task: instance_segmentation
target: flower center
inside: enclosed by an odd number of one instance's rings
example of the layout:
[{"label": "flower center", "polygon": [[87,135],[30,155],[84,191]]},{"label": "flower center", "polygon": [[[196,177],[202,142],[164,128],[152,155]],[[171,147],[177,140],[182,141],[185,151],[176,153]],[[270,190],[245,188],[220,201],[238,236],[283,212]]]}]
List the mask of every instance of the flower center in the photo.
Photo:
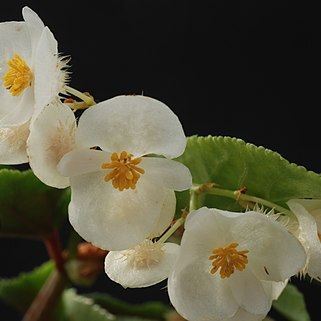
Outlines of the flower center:
[{"label": "flower center", "polygon": [[31,71],[29,67],[26,63],[18,54],[14,54],[13,59],[9,60],[7,63],[9,67],[6,73],[3,77],[4,82],[4,86],[8,89],[13,96],[19,96],[26,87],[30,86],[33,76]]},{"label": "flower center", "polygon": [[29,122],[26,123],[18,126],[17,126],[6,128],[0,128],[0,141],[7,141],[9,144],[9,151],[14,153],[20,150],[25,150],[26,148],[26,141],[29,135]]},{"label": "flower center", "polygon": [[59,121],[56,127],[55,133],[51,137],[50,141],[49,146],[46,150],[51,152],[58,163],[63,156],[67,153],[72,150],[75,143],[75,124],[69,125],[66,123],[64,124],[63,122]]},{"label": "flower center", "polygon": [[104,169],[112,169],[103,179],[107,182],[111,180],[112,184],[115,189],[119,189],[119,191],[123,191],[125,189],[135,189],[137,182],[140,178],[140,174],[144,174],[144,170],[136,165],[140,163],[142,159],[141,157],[132,159],[133,154],[129,154],[128,155],[126,151],[122,151],[119,157],[118,153],[114,152],[111,157],[111,162],[103,163],[101,167]]},{"label": "flower center", "polygon": [[164,252],[161,247],[157,243],[153,243],[151,240],[146,240],[141,243],[137,245],[132,249],[127,250],[123,252],[123,256],[124,255],[128,261],[128,265],[136,269],[142,269],[149,268],[154,265],[158,264],[161,260],[164,254]]},{"label": "flower center", "polygon": [[229,277],[235,272],[235,268],[240,271],[244,270],[246,265],[248,262],[247,254],[250,250],[237,251],[236,249],[239,244],[237,243],[232,243],[227,246],[222,248],[214,249],[211,256],[209,256],[209,260],[213,260],[212,265],[213,267],[210,272],[213,274],[217,272],[220,268],[220,274],[221,278]]}]

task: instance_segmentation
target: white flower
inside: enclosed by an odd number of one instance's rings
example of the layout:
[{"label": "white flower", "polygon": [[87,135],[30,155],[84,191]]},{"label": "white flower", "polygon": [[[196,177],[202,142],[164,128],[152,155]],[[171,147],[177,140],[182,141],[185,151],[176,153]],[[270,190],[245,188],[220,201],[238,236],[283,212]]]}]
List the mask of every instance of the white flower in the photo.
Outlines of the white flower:
[{"label": "white flower", "polygon": [[321,244],[320,240],[321,232],[321,200],[317,199],[293,199],[287,202],[290,209],[295,215],[298,220],[298,227],[295,233],[298,238],[301,242],[305,249],[307,254],[307,261],[305,266],[303,270],[303,274],[307,273],[310,277],[321,281]]},{"label": "white flower", "polygon": [[[43,23],[36,13],[26,6],[22,11],[24,21],[19,22],[13,21],[0,23],[0,126],[2,134],[9,145],[10,139],[10,134],[6,136],[7,129],[14,127],[15,129],[29,122],[32,116],[37,113],[49,103],[53,100],[57,98],[59,93],[64,91],[63,87],[68,79],[68,74],[66,70],[67,64],[66,60],[58,56],[57,42],[50,30]],[[1,149],[2,153],[11,153],[10,157],[0,155],[0,162],[2,158],[12,160],[11,164],[21,163],[26,161],[26,154],[25,150],[20,149],[17,156],[17,149],[10,144],[5,151],[5,143]],[[25,130],[17,139],[26,141]]]},{"label": "white flower", "polygon": [[[57,166],[61,174],[70,177],[71,187],[71,201],[69,207],[69,219],[76,231],[86,240],[101,248],[109,250],[123,250],[134,246],[142,241],[154,232],[161,219],[160,215],[164,206],[168,206],[174,209],[176,201],[174,191],[185,190],[191,186],[191,175],[187,167],[182,164],[170,159],[177,157],[183,153],[186,145],[186,139],[181,125],[176,115],[164,104],[154,99],[143,96],[118,96],[95,105],[86,110],[80,117],[76,134],[76,148],[64,156]],[[165,157],[155,157],[156,153]]]},{"label": "white flower", "polygon": [[137,245],[133,248],[121,251],[110,251],[107,255],[105,261],[105,271],[110,279],[120,284],[125,288],[138,288],[151,286],[166,279],[171,271],[179,252],[179,245],[172,243],[154,243],[150,240],[146,239],[141,243]]},{"label": "white flower", "polygon": [[66,63],[58,56],[57,42],[50,30],[43,23],[37,14],[28,7],[24,7],[21,11],[25,22],[4,22],[0,24],[0,74],[1,78],[0,95],[1,99],[0,120],[0,126],[5,127],[17,125],[25,122],[30,119],[35,109],[41,109],[61,92],[68,75],[64,69]]},{"label": "white flower", "polygon": [[30,134],[27,141],[27,149],[30,166],[34,173],[41,181],[50,186],[60,188],[64,188],[69,186],[69,178],[61,175],[57,169],[57,165],[63,156],[74,148],[75,142],[76,120],[74,114],[69,107],[57,100],[48,105],[36,116],[33,119],[30,126]]},{"label": "white flower", "polygon": [[262,320],[270,310],[272,301],[279,295],[289,278],[297,273],[304,266],[306,258],[305,252],[299,241],[285,229],[285,227],[261,213],[251,211],[244,213],[235,213],[214,209],[202,208],[188,215],[182,240],[180,253],[173,270],[168,279],[168,289],[171,302],[177,311],[185,318],[191,321],[203,321],[207,320],[216,321],[230,320],[237,321]]}]

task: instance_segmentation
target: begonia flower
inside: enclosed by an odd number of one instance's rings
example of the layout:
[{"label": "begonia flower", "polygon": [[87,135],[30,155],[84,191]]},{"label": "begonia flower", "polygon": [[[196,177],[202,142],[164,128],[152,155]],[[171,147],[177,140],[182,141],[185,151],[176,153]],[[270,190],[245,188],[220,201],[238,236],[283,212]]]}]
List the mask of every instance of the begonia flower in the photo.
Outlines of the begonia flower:
[{"label": "begonia flower", "polygon": [[191,175],[187,167],[171,158],[177,157],[183,153],[186,145],[186,138],[182,127],[176,115],[163,103],[153,98],[136,96],[119,96],[99,103],[84,111],[79,120],[75,138],[76,148],[63,156],[58,165],[58,169],[62,175],[70,177],[71,195],[71,201],[69,207],[69,219],[75,230],[86,240],[101,248],[108,250],[124,250],[135,246],[153,233],[161,218],[160,214],[166,202],[171,202],[168,206],[174,209],[176,202],[173,191],[181,191],[187,189],[191,186]]},{"label": "begonia flower", "polygon": [[15,164],[25,162],[27,159],[26,151],[20,148],[17,156],[17,150],[10,143],[13,132],[7,128],[14,128],[16,138],[22,141],[26,142],[25,131],[20,129],[20,126],[25,129],[25,124],[28,123],[33,115],[38,113],[49,103],[58,97],[58,93],[64,93],[64,86],[68,79],[68,73],[66,69],[68,61],[58,54],[58,49],[57,42],[49,28],[45,26],[43,22],[35,12],[28,7],[24,7],[22,10],[24,21],[12,21],[0,23],[0,124],[2,140],[7,143],[2,144],[1,152],[12,155],[6,156],[0,156],[0,162],[2,158],[7,159],[7,163]]},{"label": "begonia flower", "polygon": [[168,197],[165,202],[161,210],[159,221],[154,229],[147,239],[132,248],[120,251],[110,251],[105,259],[105,271],[110,279],[120,284],[125,288],[138,288],[151,286],[164,280],[167,278],[174,264],[179,252],[179,245],[174,243],[154,242],[151,240],[163,234],[170,226],[173,220],[175,211],[175,195],[168,193]]},{"label": "begonia flower", "polygon": [[105,261],[105,271],[109,278],[115,282],[120,284],[125,288],[138,288],[147,287],[158,283],[166,279],[171,271],[179,253],[179,245],[170,242],[162,243],[153,243],[151,240],[147,239],[141,243],[130,249],[119,251],[110,251],[107,255]]},{"label": "begonia flower", "polygon": [[71,109],[58,100],[56,100],[48,105],[35,117],[33,119],[30,126],[30,134],[27,141],[27,149],[30,166],[34,173],[41,181],[50,186],[58,188],[64,188],[69,186],[69,177],[63,176],[57,171],[57,165],[63,156],[74,148],[75,142],[76,120],[75,116]]},{"label": "begonia flower", "polygon": [[272,300],[278,296],[286,284],[287,280],[298,273],[305,263],[306,257],[304,249],[296,237],[289,233],[283,225],[261,213],[252,211],[241,213],[236,213],[204,207],[189,214],[185,224],[185,231],[182,238],[180,254],[168,279],[168,291],[171,302],[180,315],[190,321],[202,321],[207,320],[216,321],[254,321],[263,320],[271,308]]},{"label": "begonia flower", "polygon": [[301,242],[305,249],[307,254],[307,261],[305,266],[302,271],[303,274],[308,274],[312,278],[317,280],[321,282],[321,244],[320,240],[321,234],[321,200],[317,199],[293,199],[287,202],[290,209],[295,215],[298,221],[298,226],[295,232],[296,235]]}]

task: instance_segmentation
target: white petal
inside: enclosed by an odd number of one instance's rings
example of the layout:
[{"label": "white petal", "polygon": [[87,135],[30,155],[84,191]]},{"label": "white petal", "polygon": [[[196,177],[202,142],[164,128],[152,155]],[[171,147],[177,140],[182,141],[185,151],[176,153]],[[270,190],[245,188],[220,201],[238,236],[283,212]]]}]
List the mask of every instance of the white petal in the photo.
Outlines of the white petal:
[{"label": "white petal", "polygon": [[26,163],[28,162],[28,159],[26,149],[26,143],[29,133],[29,122],[21,125],[15,126],[8,128],[0,128],[0,164],[7,164],[12,165]]},{"label": "white petal", "polygon": [[39,29],[44,28],[44,24],[38,14],[29,7],[28,6],[24,6],[22,9],[22,14],[23,18],[29,27],[31,25],[35,26],[36,29]]},{"label": "white petal", "polygon": [[134,154],[136,157],[148,154],[158,154],[170,158],[175,158],[182,154],[186,145],[186,138],[181,125],[176,115],[163,103],[152,98],[141,96],[120,96],[104,101],[86,110],[82,115],[79,121],[79,130],[77,134],[77,140],[83,143],[87,147],[99,146],[102,149],[109,152],[120,152],[124,150],[129,153]]},{"label": "white petal", "polygon": [[[21,125],[26,122],[30,120],[33,113],[34,103],[34,99],[33,92],[30,88],[26,88],[18,97],[11,96],[10,98],[4,100],[12,109],[0,119],[0,127],[8,127]],[[11,95],[9,92],[4,95]]]},{"label": "white petal", "polygon": [[171,190],[165,190],[165,197],[162,208],[161,209],[160,216],[158,221],[152,232],[150,233],[149,238],[159,237],[170,225],[174,217],[176,208],[176,201],[175,192]]},{"label": "white petal", "polygon": [[[273,299],[277,294],[277,289],[271,286],[268,290],[247,265],[243,271],[236,271],[228,278],[222,279],[219,273],[210,273],[212,266],[209,257],[214,249],[228,245],[234,242],[240,242],[244,239],[234,232],[241,221],[243,226],[251,226],[249,217],[255,224],[258,215],[261,215],[268,221],[259,220],[261,224],[269,224],[270,220],[261,214],[256,213],[257,216],[253,217],[243,213],[236,213],[212,209],[208,209],[204,207],[189,214],[185,226],[185,231],[182,238],[180,254],[174,269],[169,278],[168,287],[171,302],[180,314],[188,320],[245,320],[262,320],[269,310]],[[247,233],[248,229],[240,229],[240,234]],[[255,242],[260,247],[260,238],[256,237]],[[248,224],[243,223],[245,217]],[[256,223],[252,228],[256,228]],[[279,224],[273,221],[273,224]]]},{"label": "white petal", "polygon": [[[228,283],[235,299],[238,303],[241,308],[252,314],[257,315],[266,315],[269,311],[271,307],[272,298],[268,296],[261,282],[257,278],[250,270],[245,268],[245,270],[241,271],[235,271],[233,275],[225,280],[221,281]],[[244,289],[246,289],[246,294],[245,296]]]},{"label": "white petal", "polygon": [[[187,229],[202,229],[206,223],[204,224],[200,224],[200,222],[204,220],[205,221],[210,220],[207,222],[213,222],[213,215],[215,215],[219,217],[226,222],[231,222],[228,220],[226,221],[225,218],[231,218],[238,217],[243,215],[243,213],[239,212],[231,212],[223,210],[211,208],[203,207],[191,212],[187,217],[185,225],[186,230]],[[201,220],[200,218],[201,215]]]},{"label": "white petal", "polygon": [[[260,213],[255,212],[235,213],[213,209],[202,208],[188,215],[185,225],[187,236],[183,235],[183,238],[191,239],[189,242],[193,244],[193,238],[200,240],[195,244],[200,244],[198,247],[204,249],[204,253],[211,251],[217,248],[224,247],[235,242],[239,243],[238,250],[249,250],[248,257],[249,262],[247,266],[261,280],[282,281],[298,273],[305,264],[306,257],[304,249],[298,240],[285,229],[282,225]],[[195,252],[202,250],[196,248]]]},{"label": "white petal", "polygon": [[50,31],[47,27],[44,28],[38,43],[36,52],[34,54],[34,59],[35,63],[34,68],[34,81],[35,103],[35,107],[37,114],[45,106],[56,98],[57,98],[60,90],[59,85],[59,62],[57,48],[57,42],[54,37]]},{"label": "white petal", "polygon": [[316,280],[321,281],[321,244],[318,236],[318,232],[316,222],[314,218],[306,209],[302,204],[303,203],[296,200],[290,200],[287,204],[291,210],[296,216],[299,222],[298,237],[305,249],[307,253],[307,264],[304,270],[313,278],[318,279]]},{"label": "white petal", "polygon": [[71,223],[77,232],[86,240],[101,248],[109,250],[120,250],[127,249],[143,241],[153,230],[159,219],[165,196],[165,191],[159,188],[147,180],[141,180],[140,187],[133,190],[125,190],[121,192],[113,188],[111,182],[104,182],[104,175],[101,171],[88,174],[84,174],[79,176],[71,177],[71,202],[69,206],[69,218]]},{"label": "white petal", "polygon": [[213,249],[223,247],[230,244],[229,231],[231,222],[233,222],[233,218],[241,216],[243,213],[236,213],[203,207],[188,214],[185,224],[185,229],[189,233],[184,233],[183,237],[184,241],[189,243],[189,248],[197,253],[203,253],[207,257],[209,252],[210,254]]},{"label": "white petal", "polygon": [[18,96],[13,96],[5,87],[3,83],[3,77],[8,69],[7,62],[13,58],[14,54],[18,54],[26,62],[31,69],[32,67],[32,54],[31,43],[28,29],[25,23],[21,22],[7,22],[3,23],[0,23],[0,95],[1,102],[0,107],[0,127],[7,127],[20,125],[28,121],[32,115],[34,104],[33,87],[31,86],[27,88]]},{"label": "white petal", "polygon": [[[234,316],[230,318],[223,320],[219,320],[222,321],[260,321],[263,319],[266,321],[270,321],[263,318],[266,316],[264,315],[258,315],[252,314],[248,312],[241,308],[240,308]],[[269,320],[271,321],[273,320]]]},{"label": "white petal", "polygon": [[248,266],[257,277],[262,280],[279,281],[283,281],[296,274],[304,267],[306,258],[304,249],[298,240],[293,235],[288,232],[284,226],[263,214],[255,212],[246,212],[241,216],[237,217],[231,225],[229,231],[230,239],[239,243],[242,248],[249,250],[248,257],[249,262]]},{"label": "white petal", "polygon": [[179,250],[179,245],[172,243],[166,243],[161,246],[154,244],[144,248],[137,253],[136,246],[134,249],[121,251],[112,251],[107,254],[105,261],[105,271],[110,279],[120,284],[125,288],[138,288],[151,286],[164,280],[167,278],[177,258]]},{"label": "white petal", "polygon": [[[210,274],[208,271],[204,271],[204,266],[202,262],[196,260],[187,265],[181,267],[180,256],[179,256],[174,268],[168,279],[168,293],[171,302],[178,313],[188,320],[199,321],[207,320],[216,321],[224,320],[232,317],[237,312],[239,307],[232,294],[229,286],[226,286],[226,283],[222,282],[219,276]],[[181,249],[180,254],[184,251]]]},{"label": "white petal", "polygon": [[295,202],[300,204],[312,215],[316,222],[317,226],[318,233],[321,234],[321,200],[319,199],[297,199],[289,201],[291,202]]},{"label": "white petal", "polygon": [[102,171],[101,175],[104,176],[104,171],[103,173],[101,168],[102,164],[106,162],[106,160],[110,159],[110,154],[102,151],[90,149],[75,149],[64,155],[57,166],[59,173],[64,176],[70,176],[68,177],[76,176],[92,172]]},{"label": "white petal", "polygon": [[162,158],[152,157],[143,157],[141,162],[140,167],[144,169],[146,174],[151,177],[158,183],[163,186],[177,191],[182,191],[187,189],[192,186],[192,179],[191,174],[188,168],[184,165],[176,161]]},{"label": "white petal", "polygon": [[7,61],[13,58],[14,53],[19,54],[25,61],[29,63],[32,55],[32,49],[30,39],[29,31],[26,24],[23,22],[4,22],[0,24],[0,49],[1,57],[0,55],[1,71],[2,75],[5,71],[4,70]]},{"label": "white petal", "polygon": [[285,280],[287,281],[281,282],[265,281],[261,280],[261,282],[268,296],[273,300],[277,300],[278,298],[281,294],[288,283],[289,279]]},{"label": "white petal", "polygon": [[74,114],[69,107],[57,101],[57,102],[47,105],[38,116],[33,119],[30,129],[30,135],[27,142],[27,147],[30,165],[33,171],[38,178],[46,184],[53,187],[62,188],[69,186],[69,178],[61,175],[57,169],[57,165],[62,157],[68,152],[74,148],[75,140],[76,120]]},{"label": "white petal", "polygon": [[196,258],[203,261],[204,268],[209,274],[212,267],[209,258],[213,250],[230,244],[226,236],[228,237],[229,219],[222,215],[217,214],[216,210],[203,207],[188,214],[185,224],[185,230],[181,242],[182,252],[181,250],[180,262],[182,266],[188,264]]},{"label": "white petal", "polygon": [[22,14],[28,28],[29,34],[33,49],[34,50],[40,38],[44,25],[42,21],[38,15],[32,10],[28,7],[25,6],[22,10]]}]

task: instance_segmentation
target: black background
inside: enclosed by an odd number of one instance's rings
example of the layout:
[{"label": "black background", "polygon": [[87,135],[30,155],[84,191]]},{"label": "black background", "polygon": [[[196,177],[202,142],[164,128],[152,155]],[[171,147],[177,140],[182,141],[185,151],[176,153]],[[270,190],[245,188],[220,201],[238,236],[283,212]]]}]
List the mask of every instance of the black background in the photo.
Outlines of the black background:
[{"label": "black background", "polygon": [[[0,21],[22,20],[21,9],[26,4],[36,11],[58,40],[58,48],[62,54],[71,56],[71,86],[81,91],[89,91],[98,102],[122,94],[143,94],[163,101],[178,115],[187,135],[214,135],[231,136],[274,150],[290,161],[317,172],[321,172],[320,153],[320,80],[320,29],[318,12],[309,1],[246,1],[236,2],[222,1],[140,0],[111,0],[99,1],[6,1],[0,12]],[[0,275],[11,277],[22,271],[28,271],[45,260],[47,255],[43,244],[32,241],[0,239]],[[109,291],[121,298],[134,302],[159,298],[168,303],[165,282],[149,289],[135,290],[124,290],[102,276],[96,284],[96,290]],[[308,307],[313,321],[319,320],[318,313],[321,291],[320,286],[296,282],[306,295]],[[8,309],[1,305],[2,312],[0,319]]]}]

